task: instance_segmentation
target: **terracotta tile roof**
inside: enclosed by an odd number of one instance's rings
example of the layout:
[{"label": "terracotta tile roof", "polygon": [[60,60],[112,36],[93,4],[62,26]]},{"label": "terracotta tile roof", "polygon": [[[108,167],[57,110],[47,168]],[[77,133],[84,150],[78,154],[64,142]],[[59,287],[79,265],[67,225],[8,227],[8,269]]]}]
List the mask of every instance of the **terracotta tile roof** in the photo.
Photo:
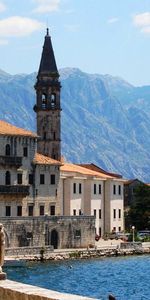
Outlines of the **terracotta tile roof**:
[{"label": "terracotta tile roof", "polygon": [[111,176],[98,172],[83,167],[75,164],[63,163],[65,164],[61,166],[60,170],[63,172],[77,173],[82,175],[91,176],[103,178],[105,179],[106,178],[112,178]]},{"label": "terracotta tile roof", "polygon": [[121,178],[123,177],[119,174],[113,173],[106,171],[103,169],[99,167],[92,163],[90,164],[78,164],[78,165],[83,167],[86,168],[90,169],[94,171],[102,173],[115,178]]},{"label": "terracotta tile roof", "polygon": [[7,135],[22,136],[33,137],[37,137],[37,134],[27,130],[17,127],[13,125],[2,120],[0,120],[0,135]]},{"label": "terracotta tile roof", "polygon": [[61,165],[63,164],[59,161],[53,159],[47,156],[41,155],[43,154],[36,153],[33,161],[34,164],[37,164],[46,165],[44,164],[49,165]]}]

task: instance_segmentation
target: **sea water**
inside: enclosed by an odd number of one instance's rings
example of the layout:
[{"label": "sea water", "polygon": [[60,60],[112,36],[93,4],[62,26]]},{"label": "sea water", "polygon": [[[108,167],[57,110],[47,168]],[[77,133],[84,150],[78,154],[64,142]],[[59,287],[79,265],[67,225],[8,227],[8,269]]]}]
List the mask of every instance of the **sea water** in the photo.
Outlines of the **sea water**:
[{"label": "sea water", "polygon": [[35,285],[49,289],[55,290],[61,292],[70,293],[104,300],[107,299],[109,294],[113,294],[117,300],[150,300],[150,255],[143,255],[141,256],[119,257],[82,260],[56,261],[27,263],[22,266],[14,267],[8,266],[5,270],[7,273],[8,279],[18,281],[24,283]]}]

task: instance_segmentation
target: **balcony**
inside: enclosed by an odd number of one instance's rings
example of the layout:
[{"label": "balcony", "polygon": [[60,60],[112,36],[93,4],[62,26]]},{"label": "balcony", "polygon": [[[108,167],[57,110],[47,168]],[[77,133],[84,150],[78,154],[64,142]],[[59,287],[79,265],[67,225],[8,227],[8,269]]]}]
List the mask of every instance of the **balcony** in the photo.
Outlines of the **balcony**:
[{"label": "balcony", "polygon": [[14,166],[18,167],[22,165],[22,157],[12,156],[0,156],[0,165]]},{"label": "balcony", "polygon": [[20,195],[25,195],[25,196],[29,195],[29,186],[23,185],[0,185],[0,194],[4,194],[15,195],[19,194]]}]

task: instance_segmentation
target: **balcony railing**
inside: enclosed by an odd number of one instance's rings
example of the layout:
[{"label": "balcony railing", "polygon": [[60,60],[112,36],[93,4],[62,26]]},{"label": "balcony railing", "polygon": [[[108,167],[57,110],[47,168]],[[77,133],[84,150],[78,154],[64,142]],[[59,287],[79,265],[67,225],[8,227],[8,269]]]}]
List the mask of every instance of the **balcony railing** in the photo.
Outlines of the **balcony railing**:
[{"label": "balcony railing", "polygon": [[0,156],[0,163],[1,165],[16,166],[21,166],[22,164],[22,157],[10,156]]},{"label": "balcony railing", "polygon": [[10,194],[8,195],[13,194],[13,195],[16,194],[22,194],[27,196],[28,194],[29,196],[29,186],[21,185],[17,185],[11,186],[13,185],[9,186],[11,185],[0,185],[0,194]]}]

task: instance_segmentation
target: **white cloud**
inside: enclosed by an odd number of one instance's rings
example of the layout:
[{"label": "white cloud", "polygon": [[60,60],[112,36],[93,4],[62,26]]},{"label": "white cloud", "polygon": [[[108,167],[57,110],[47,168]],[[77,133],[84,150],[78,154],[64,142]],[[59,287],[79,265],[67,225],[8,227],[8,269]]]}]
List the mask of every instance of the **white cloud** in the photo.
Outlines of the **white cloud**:
[{"label": "white cloud", "polygon": [[135,26],[141,27],[150,26],[150,12],[146,12],[144,13],[135,15],[133,18],[133,22]]},{"label": "white cloud", "polygon": [[108,23],[110,24],[118,22],[119,20],[119,19],[115,17],[113,18],[108,19]]},{"label": "white cloud", "polygon": [[34,11],[34,12],[39,13],[44,13],[48,12],[57,11],[59,10],[60,2],[62,0],[35,0],[33,1],[37,4],[37,8]]},{"label": "white cloud", "polygon": [[146,12],[144,13],[135,15],[133,18],[133,22],[134,26],[139,27],[140,29],[140,31],[141,33],[150,34],[150,12]]},{"label": "white cloud", "polygon": [[29,35],[35,31],[39,30],[44,27],[44,24],[33,19],[16,16],[15,16],[0,20],[0,37],[4,37],[2,36],[9,37],[19,37]]},{"label": "white cloud", "polygon": [[2,12],[6,10],[6,6],[1,2],[0,3],[0,12]]}]

